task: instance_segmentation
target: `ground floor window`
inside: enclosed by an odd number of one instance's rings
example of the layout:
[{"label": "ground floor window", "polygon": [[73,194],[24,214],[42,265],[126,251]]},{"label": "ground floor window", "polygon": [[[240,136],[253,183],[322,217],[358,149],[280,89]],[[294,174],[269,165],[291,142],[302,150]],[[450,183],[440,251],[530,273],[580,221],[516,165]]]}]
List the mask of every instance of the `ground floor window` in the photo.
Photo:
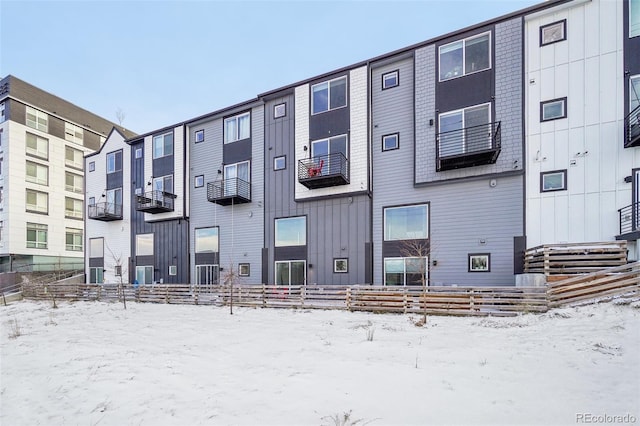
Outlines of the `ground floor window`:
[{"label": "ground floor window", "polygon": [[208,265],[196,265],[196,285],[214,285],[219,283],[219,265],[210,264]]},{"label": "ground floor window", "polygon": [[153,274],[154,270],[153,266],[136,266],[136,280],[139,285],[152,284],[153,282]]},{"label": "ground floor window", "polygon": [[427,257],[394,257],[394,258],[384,258],[384,284],[390,286],[423,285],[423,276],[425,285],[427,282]]},{"label": "ground floor window", "polygon": [[90,268],[89,269],[89,275],[90,275],[89,279],[89,283],[94,284],[102,284],[104,280],[103,273],[104,273],[103,268],[104,267],[92,267]]},{"label": "ground floor window", "polygon": [[302,260],[294,260],[290,261],[275,261],[275,281],[276,285],[284,286],[299,285],[304,285],[306,282],[306,261]]}]

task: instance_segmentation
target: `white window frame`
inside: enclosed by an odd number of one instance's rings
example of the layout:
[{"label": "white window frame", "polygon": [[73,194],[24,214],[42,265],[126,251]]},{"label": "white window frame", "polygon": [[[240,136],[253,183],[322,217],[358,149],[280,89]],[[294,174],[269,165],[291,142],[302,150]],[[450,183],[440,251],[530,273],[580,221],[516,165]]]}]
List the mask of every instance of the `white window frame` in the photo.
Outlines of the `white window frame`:
[{"label": "white window frame", "polygon": [[[241,140],[247,139],[251,137],[251,117],[250,110],[224,119],[224,126],[223,130],[224,136],[224,144],[235,142]],[[243,133],[244,126],[240,126],[240,121],[248,117],[248,124],[247,128],[248,134]],[[232,123],[236,123],[232,127],[230,126]]]},{"label": "white window frame", "polygon": [[[274,224],[274,247],[280,247],[305,246],[307,243],[307,220],[306,216],[294,216],[292,217],[287,217],[279,218],[275,219]],[[297,243],[291,244],[284,244],[281,242],[279,242],[280,224],[284,224],[288,222],[300,221],[301,219],[303,222],[303,231],[301,235],[299,234],[297,239]]]},{"label": "white window frame", "polygon": [[48,114],[45,113],[29,106],[26,106],[26,126],[39,130],[46,133],[48,132]]},{"label": "white window frame", "polygon": [[[152,145],[153,159],[169,156],[174,154],[174,135],[173,130],[165,133],[158,135],[153,136]],[[169,150],[165,140],[169,135],[171,138],[170,150]]]},{"label": "white window frame", "polygon": [[[335,258],[334,261],[334,268],[333,272],[336,273],[348,273],[348,258]],[[342,266],[339,265],[344,265],[344,269]]]},{"label": "white window frame", "polygon": [[[108,174],[115,173],[122,170],[123,156],[123,150],[118,150],[106,154],[106,173]],[[118,161],[117,163],[118,154],[120,154],[121,161],[120,162],[120,168],[118,168]]]},{"label": "white window frame", "polygon": [[204,141],[205,131],[204,129],[200,129],[200,130],[195,131],[194,136],[194,142],[196,143],[200,143]]},{"label": "white window frame", "polygon": [[[562,170],[546,171],[540,173],[540,191],[541,193],[561,191],[567,190],[567,168]],[[561,186],[558,187],[556,186],[547,187],[546,185],[545,178],[554,177],[560,175],[561,177]]]},{"label": "white window frame", "polygon": [[[217,253],[219,250],[219,227],[210,227],[196,228],[194,232],[194,249],[195,253]],[[209,238],[212,241],[208,241]]]},{"label": "white window frame", "polygon": [[274,119],[276,119],[281,118],[286,116],[286,103],[281,103],[274,106]]},{"label": "white window frame", "polygon": [[[83,251],[83,233],[82,229],[72,228],[65,228],[65,246],[67,251]],[[72,240],[70,244],[68,240],[70,235],[72,236]]]},{"label": "white window frame", "polygon": [[[49,146],[49,140],[45,138],[39,136],[32,133],[27,132],[25,145],[26,149],[26,154],[34,156],[40,158],[48,160]],[[35,148],[29,147],[30,137],[33,142],[35,139],[36,146]]]},{"label": "white window frame", "polygon": [[[384,207],[383,214],[383,241],[401,241],[417,239],[429,239],[429,233],[430,207],[428,203],[422,203],[420,204],[416,204],[397,206]],[[417,235],[407,236],[407,238],[397,238],[392,236],[389,228],[390,224],[388,218],[388,213],[391,211],[396,211],[409,209],[413,209],[415,208],[424,208],[426,214],[424,228],[424,235]],[[419,231],[413,231],[414,233]]]},{"label": "white window frame", "polygon": [[[25,201],[26,211],[33,212],[48,214],[48,193],[35,190],[27,188]],[[35,195],[36,199],[36,204],[29,203],[28,199],[30,194]]]},{"label": "white window frame", "polygon": [[[48,166],[35,162],[27,160],[25,170],[25,181],[45,186],[48,186],[49,178],[49,170]],[[29,166],[35,166],[36,176],[29,175]]]},{"label": "white window frame", "polygon": [[[78,219],[83,219],[83,212],[84,210],[83,205],[83,201],[75,198],[69,197],[65,197],[65,217],[69,218]],[[73,208],[71,210],[68,206],[68,204],[71,204]]]},{"label": "white window frame", "polygon": [[[83,171],[84,165],[84,155],[83,151],[73,148],[69,146],[65,146],[65,165],[69,167],[76,168]],[[72,158],[69,160],[69,153],[71,153]]]},{"label": "white window frame", "polygon": [[[567,97],[563,97],[540,102],[540,121],[544,122],[567,118]],[[561,105],[561,114],[553,116],[546,116],[545,113],[547,111],[546,107],[557,105],[557,104]]]},{"label": "white window frame", "polygon": [[91,172],[95,171],[95,162],[93,161],[91,162],[89,162],[89,172]]},{"label": "white window frame", "polygon": [[142,148],[136,148],[135,151],[135,159],[137,159],[142,158],[142,154],[143,152]]},{"label": "white window frame", "polygon": [[[284,155],[280,156],[274,157],[274,163],[273,165],[274,171],[282,170],[286,169],[286,155]],[[283,164],[278,164],[281,162]]]},{"label": "white window frame", "polygon": [[[407,260],[418,259],[422,259],[424,262],[424,271],[418,271],[420,272],[424,272],[424,279],[426,284],[428,285],[428,256],[409,256],[405,257],[385,257],[383,260],[383,286],[392,286],[387,283],[387,260],[396,261],[403,261],[403,282],[402,286],[410,285],[415,286],[418,284],[407,284]],[[417,272],[408,272],[412,274]],[[418,285],[422,285],[421,283]]]},{"label": "white window frame", "polygon": [[[65,190],[77,193],[83,193],[84,189],[83,176],[71,172],[65,171]],[[67,181],[70,176],[74,182],[71,186]]]},{"label": "white window frame", "polygon": [[629,0],[628,4],[629,6],[629,38],[640,36],[640,0]]},{"label": "white window frame", "polygon": [[194,179],[194,187],[197,188],[204,187],[204,175],[196,175]]},{"label": "white window frame", "polygon": [[246,277],[250,276],[250,263],[239,263],[238,266],[238,275],[241,277]]},{"label": "white window frame", "polygon": [[[389,151],[399,149],[399,133],[394,133],[392,134],[383,135],[382,137],[382,151]],[[387,147],[387,141],[395,139],[395,145],[391,147]]]},{"label": "white window frame", "polygon": [[83,128],[74,124],[65,121],[65,140],[79,145],[83,145],[83,140],[84,132]]},{"label": "white window frame", "polygon": [[[48,225],[28,222],[26,225],[26,248],[44,249],[48,249]],[[36,237],[34,241],[29,240],[29,231],[35,231],[35,237]],[[45,238],[40,238],[43,236]]]},{"label": "white window frame", "polygon": [[[342,76],[336,78],[324,81],[320,83],[315,84],[311,86],[311,114],[314,115],[346,107],[348,104],[348,83],[347,76]],[[331,85],[340,80],[344,80],[345,100],[343,105],[339,105],[332,108],[331,105]],[[314,96],[317,92],[313,90],[321,85],[326,85],[327,95],[327,109],[316,111],[314,107]]]},{"label": "white window frame", "polygon": [[[174,178],[173,174],[169,174],[171,175],[167,175],[153,178],[152,187],[154,191],[159,191],[172,194],[174,193]],[[169,181],[171,182],[171,186],[170,190],[167,190],[167,182]]]},{"label": "white window frame", "polygon": [[[138,281],[138,285],[154,284],[154,269],[153,265],[136,265],[136,271],[135,280]],[[144,278],[141,283],[138,278],[142,275]]]},{"label": "white window frame", "polygon": [[96,238],[89,238],[89,258],[104,258],[104,237],[98,237]]},{"label": "white window frame", "polygon": [[[438,77],[440,82],[446,81],[484,71],[492,68],[492,38],[491,31],[488,31],[478,34],[443,45],[439,47],[438,56]],[[488,35],[488,67],[468,72],[466,70],[466,46],[470,41]],[[461,44],[462,54],[462,60],[461,73],[452,75],[448,77],[442,78],[442,59],[441,61],[442,50],[455,44]]]},{"label": "white window frame", "polygon": [[136,243],[135,247],[136,251],[135,256],[150,256],[154,255],[154,233],[147,233],[145,234],[137,234],[135,243]]},{"label": "white window frame", "polygon": [[[487,108],[487,125],[492,122],[492,107],[491,103],[484,103],[466,107],[458,110],[447,111],[438,115],[438,130],[440,139],[438,157],[467,153],[467,143],[466,132],[463,130],[475,126],[468,126],[466,122],[466,112],[474,109]],[[444,156],[441,149],[447,142],[447,134],[451,131],[442,131],[442,119],[447,117],[460,115],[461,128],[452,130],[453,131],[462,131],[461,145],[459,151],[446,152]],[[487,133],[487,148],[491,148],[493,135]],[[452,137],[457,138],[457,136],[453,136]]]},{"label": "white window frame", "polygon": [[[274,284],[276,285],[291,286],[291,269],[292,271],[291,263],[303,263],[304,276],[302,284],[294,284],[297,285],[306,285],[307,279],[307,264],[306,260],[287,260],[283,261],[274,261]],[[278,270],[278,264],[284,264],[286,263],[290,264],[288,269],[289,273],[288,279],[286,284],[278,284],[278,276],[277,278]]]},{"label": "white window frame", "polygon": [[89,283],[92,284],[102,284],[104,281],[104,269],[103,265],[98,267],[90,267],[89,270]]},{"label": "white window frame", "polygon": [[399,86],[399,70],[396,70],[382,74],[381,78],[382,80],[382,90],[386,90],[395,87]]},{"label": "white window frame", "polygon": [[177,274],[177,265],[169,265],[168,272],[169,276],[176,276]]},{"label": "white window frame", "polygon": [[[215,285],[219,283],[219,264],[201,264],[195,266],[196,272],[196,285]],[[201,278],[203,274],[202,271],[204,269],[205,282],[202,282]]]}]

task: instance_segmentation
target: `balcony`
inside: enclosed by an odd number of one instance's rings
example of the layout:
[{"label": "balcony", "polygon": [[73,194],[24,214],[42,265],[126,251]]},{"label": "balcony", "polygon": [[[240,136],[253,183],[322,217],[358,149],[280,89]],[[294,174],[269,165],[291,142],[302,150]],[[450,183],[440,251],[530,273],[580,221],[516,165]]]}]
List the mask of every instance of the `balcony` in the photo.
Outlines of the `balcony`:
[{"label": "balcony", "polygon": [[122,220],[123,216],[122,211],[122,206],[123,205],[119,204],[104,202],[88,205],[88,213],[89,219],[104,221],[109,221]]},{"label": "balcony", "polygon": [[226,206],[226,205],[247,203],[251,202],[251,187],[250,183],[239,178],[231,178],[207,183],[207,200],[217,204]]},{"label": "balcony", "polygon": [[640,146],[640,104],[625,118],[624,123],[625,134],[624,145],[625,148]]},{"label": "balcony", "polygon": [[139,211],[154,214],[174,211],[174,202],[176,195],[164,191],[154,190],[137,196],[136,210]]},{"label": "balcony", "polygon": [[299,160],[298,167],[298,179],[301,184],[310,189],[336,186],[349,184],[349,162],[343,153],[334,153],[332,154],[317,156],[312,158]]},{"label": "balcony", "polygon": [[501,146],[501,141],[500,122],[494,122],[447,132],[439,133],[436,138],[436,150],[437,154],[436,163],[437,171],[442,171],[491,164],[495,163],[500,152]]},{"label": "balcony", "polygon": [[619,214],[620,235],[616,236],[616,240],[633,240],[640,239],[640,201],[618,210]]}]

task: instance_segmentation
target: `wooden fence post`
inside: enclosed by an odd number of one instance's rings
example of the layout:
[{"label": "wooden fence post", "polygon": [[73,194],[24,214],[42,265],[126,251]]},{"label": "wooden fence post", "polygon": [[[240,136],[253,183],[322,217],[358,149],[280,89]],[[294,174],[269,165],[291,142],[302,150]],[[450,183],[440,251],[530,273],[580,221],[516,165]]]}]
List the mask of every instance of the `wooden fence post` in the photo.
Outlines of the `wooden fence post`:
[{"label": "wooden fence post", "polygon": [[169,304],[169,290],[168,286],[165,286],[165,303]]},{"label": "wooden fence post", "polygon": [[266,306],[266,284],[263,283],[262,286],[262,307],[265,308]]},{"label": "wooden fence post", "polygon": [[403,289],[403,301],[404,309],[403,313],[406,314],[408,310],[408,293],[407,289]]},{"label": "wooden fence post", "polygon": [[300,294],[301,306],[304,306],[306,293],[306,286],[302,284]]},{"label": "wooden fence post", "polygon": [[351,311],[351,287],[347,287],[346,294],[346,306],[349,311]]},{"label": "wooden fence post", "polygon": [[470,309],[472,312],[475,311],[475,306],[474,291],[472,288],[470,291]]}]

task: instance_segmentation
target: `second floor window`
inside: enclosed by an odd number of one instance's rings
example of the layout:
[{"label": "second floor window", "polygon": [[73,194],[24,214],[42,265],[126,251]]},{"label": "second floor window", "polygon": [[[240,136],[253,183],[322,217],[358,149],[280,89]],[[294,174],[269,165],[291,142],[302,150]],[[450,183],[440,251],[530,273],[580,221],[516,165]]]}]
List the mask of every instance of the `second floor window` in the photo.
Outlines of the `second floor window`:
[{"label": "second floor window", "polygon": [[173,194],[173,175],[166,175],[168,176],[158,177],[153,179],[153,191],[162,191]]},{"label": "second floor window", "polygon": [[347,106],[347,80],[346,76],[313,85],[311,88],[312,104],[312,115]]},{"label": "second floor window", "polygon": [[107,154],[107,173],[113,173],[122,170],[122,150],[113,152]]},{"label": "second floor window", "polygon": [[306,245],[306,216],[300,216],[298,217],[292,217],[276,219],[275,222],[275,247],[296,246]]},{"label": "second floor window", "polygon": [[490,68],[491,64],[490,33],[487,32],[482,34],[444,45],[439,47],[439,80],[443,81],[459,77]]},{"label": "second floor window", "polygon": [[169,132],[162,135],[158,135],[153,137],[153,159],[160,158],[166,156],[173,155],[173,132]]},{"label": "second floor window", "polygon": [[428,205],[425,204],[421,205],[416,205],[397,207],[384,208],[384,240],[389,241],[419,239],[424,239],[428,238]]},{"label": "second floor window", "polygon": [[26,107],[26,126],[45,132],[49,131],[48,130],[48,115],[41,111],[35,109],[31,107]]},{"label": "second floor window", "polygon": [[491,111],[490,104],[483,104],[454,111],[443,113],[439,115],[439,150],[438,155],[441,157],[456,155],[488,148],[491,146],[491,133],[487,132],[486,125],[491,122]]},{"label": "second floor window", "polygon": [[195,230],[195,253],[209,253],[218,252],[218,227],[209,227],[207,228],[199,228]]},{"label": "second floor window", "polygon": [[228,143],[249,138],[250,136],[250,113],[248,112],[224,119],[224,143]]}]

